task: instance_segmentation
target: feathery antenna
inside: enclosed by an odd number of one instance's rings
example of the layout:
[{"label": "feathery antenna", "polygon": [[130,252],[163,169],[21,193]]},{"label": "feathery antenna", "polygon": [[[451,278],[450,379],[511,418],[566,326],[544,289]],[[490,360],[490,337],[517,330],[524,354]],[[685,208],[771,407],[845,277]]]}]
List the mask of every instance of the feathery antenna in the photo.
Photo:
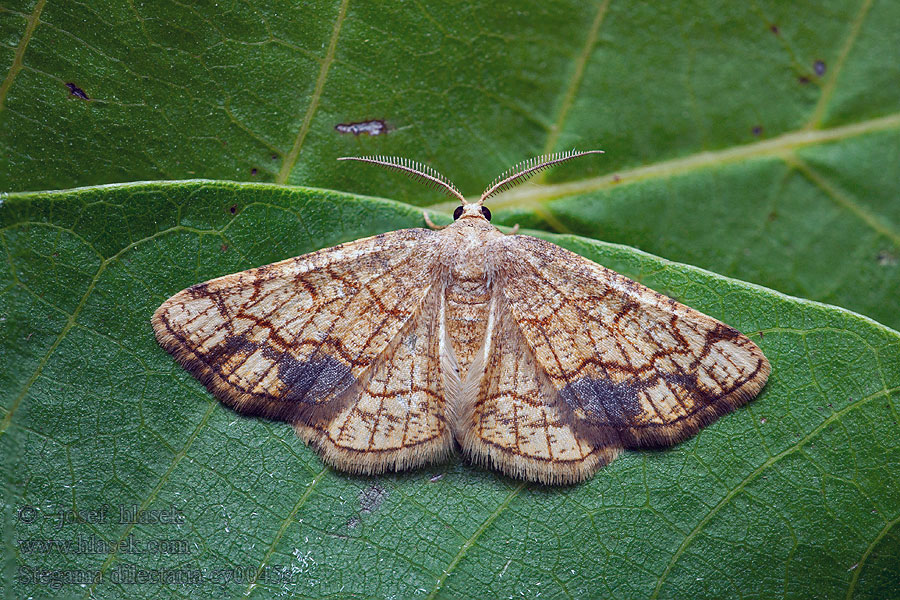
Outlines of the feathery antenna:
[{"label": "feathery antenna", "polygon": [[506,190],[526,180],[540,171],[562,162],[588,154],[603,153],[603,150],[573,151],[558,152],[531,158],[521,162],[515,165],[498,176],[482,194],[478,204],[482,204],[487,198]]},{"label": "feathery antenna", "polygon": [[464,204],[469,204],[452,182],[432,168],[428,166],[405,158],[376,155],[377,156],[344,157],[340,157],[336,160],[353,160],[375,164],[398,170],[436,189],[441,189],[450,196],[459,200]]}]

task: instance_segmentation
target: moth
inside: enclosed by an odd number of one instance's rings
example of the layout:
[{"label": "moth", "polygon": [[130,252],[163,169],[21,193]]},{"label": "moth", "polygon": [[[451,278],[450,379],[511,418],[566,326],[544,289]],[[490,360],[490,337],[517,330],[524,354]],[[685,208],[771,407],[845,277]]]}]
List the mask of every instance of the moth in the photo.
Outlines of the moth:
[{"label": "moth", "polygon": [[158,342],[220,400],[239,413],[285,421],[332,466],[342,471],[370,474],[417,467],[445,459],[457,448],[470,460],[514,477],[553,485],[583,481],[625,449],[670,446],[695,434],[700,428],[753,399],[765,384],[771,367],[760,349],[739,331],[550,242],[526,235],[504,234],[492,225],[485,200],[550,166],[599,151],[570,151],[535,158],[519,163],[493,181],[477,201],[468,201],[451,182],[430,167],[403,158],[376,156],[342,158],[392,168],[438,188],[459,201],[450,226],[438,227],[424,214],[428,227],[385,233],[197,284],[170,297],[151,318]]}]

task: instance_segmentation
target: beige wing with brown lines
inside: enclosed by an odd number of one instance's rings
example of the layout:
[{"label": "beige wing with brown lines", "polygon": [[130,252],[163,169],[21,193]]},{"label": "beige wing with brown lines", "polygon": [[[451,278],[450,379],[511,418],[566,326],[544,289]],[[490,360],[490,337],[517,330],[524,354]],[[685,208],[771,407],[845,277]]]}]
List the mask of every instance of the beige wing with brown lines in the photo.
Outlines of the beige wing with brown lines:
[{"label": "beige wing with brown lines", "polygon": [[301,438],[317,447],[328,462],[344,470],[367,473],[418,465],[444,456],[452,446],[442,391],[437,343],[430,331],[435,325],[434,305],[426,302],[436,292],[436,232],[412,228],[380,235],[219,278],[185,289],[162,304],[152,318],[158,342],[226,404],[241,413],[292,422]]},{"label": "beige wing with brown lines", "polygon": [[703,426],[754,398],[765,384],[771,366],[757,346],[739,331],[553,244],[527,236],[507,236],[488,246],[495,292],[489,338],[483,355],[483,370],[476,390],[471,384],[463,426],[466,452],[511,474],[546,482],[563,483],[582,480],[615,457],[621,448],[663,447],[685,440]]}]

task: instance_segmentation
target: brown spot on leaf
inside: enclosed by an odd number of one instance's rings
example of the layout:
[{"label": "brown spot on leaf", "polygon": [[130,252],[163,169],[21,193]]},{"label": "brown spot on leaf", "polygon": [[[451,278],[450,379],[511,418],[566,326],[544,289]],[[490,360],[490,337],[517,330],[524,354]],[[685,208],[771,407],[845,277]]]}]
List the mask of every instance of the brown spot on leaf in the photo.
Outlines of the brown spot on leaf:
[{"label": "brown spot on leaf", "polygon": [[799,76],[797,81],[801,84],[807,84],[811,81],[810,80],[807,76]]},{"label": "brown spot on leaf", "polygon": [[384,488],[377,484],[373,485],[360,491],[358,496],[361,512],[364,514],[375,512],[381,506],[388,494]]},{"label": "brown spot on leaf", "polygon": [[224,243],[223,243],[220,248],[223,253],[228,251],[228,245]]},{"label": "brown spot on leaf", "polygon": [[258,172],[258,169],[254,167],[254,168],[251,169],[251,175],[256,176]]},{"label": "brown spot on leaf", "polygon": [[884,266],[896,266],[898,263],[898,257],[894,254],[888,250],[881,250],[878,254],[876,259],[879,265]]},{"label": "brown spot on leaf", "polygon": [[84,90],[79,87],[74,83],[69,82],[64,85],[68,88],[70,96],[79,98],[88,101],[92,99],[86,94]]},{"label": "brown spot on leaf", "polygon": [[772,33],[776,35],[780,34],[779,33],[779,29],[777,25],[773,24],[769,26],[769,28]]},{"label": "brown spot on leaf", "polygon": [[237,206],[238,205],[234,204],[229,207],[229,212],[233,215],[237,214]]},{"label": "brown spot on leaf", "polygon": [[383,135],[389,132],[389,128],[385,121],[380,119],[349,123],[340,123],[334,126],[339,133],[350,134],[357,136],[364,134],[371,136]]}]

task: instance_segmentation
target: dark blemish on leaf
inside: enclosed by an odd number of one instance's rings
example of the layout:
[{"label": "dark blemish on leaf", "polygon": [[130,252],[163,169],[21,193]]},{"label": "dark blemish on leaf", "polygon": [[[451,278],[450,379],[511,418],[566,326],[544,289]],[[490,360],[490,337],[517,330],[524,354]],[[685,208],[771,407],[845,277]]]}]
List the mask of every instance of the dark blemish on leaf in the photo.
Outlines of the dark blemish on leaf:
[{"label": "dark blemish on leaf", "polygon": [[348,520],[346,525],[348,529],[354,529],[360,524],[361,520],[358,516],[353,516]]},{"label": "dark blemish on leaf", "polygon": [[84,91],[74,83],[70,82],[65,84],[65,85],[69,90],[70,95],[87,101],[92,100]]},{"label": "dark blemish on leaf", "polygon": [[768,221],[772,222],[773,221],[778,218],[778,214],[776,210],[772,210],[767,216]]},{"label": "dark blemish on leaf", "polygon": [[898,263],[898,259],[896,255],[887,250],[881,250],[878,254],[876,259],[879,265],[884,266],[896,266]]},{"label": "dark blemish on leaf", "polygon": [[807,76],[799,76],[797,81],[801,84],[807,84],[811,81],[810,80]]},{"label": "dark blemish on leaf", "polygon": [[760,418],[760,423],[762,424],[766,424],[767,420],[767,418],[763,417],[764,418]]},{"label": "dark blemish on leaf", "polygon": [[821,76],[825,74],[826,70],[826,65],[824,61],[820,60],[816,60],[814,64],[814,70],[817,76]]},{"label": "dark blemish on leaf", "polygon": [[761,135],[763,131],[763,127],[761,125],[757,125],[752,128],[752,132],[754,136],[759,136]]},{"label": "dark blemish on leaf", "polygon": [[258,172],[257,167],[256,169],[255,167],[251,169],[251,175],[256,176]]},{"label": "dark blemish on leaf", "polygon": [[434,483],[442,479],[445,475],[444,473],[440,473],[440,474],[433,475],[429,480],[429,482]]},{"label": "dark blemish on leaf", "polygon": [[360,491],[358,497],[362,514],[373,513],[381,506],[388,494],[385,489],[377,484],[373,485]]},{"label": "dark blemish on leaf", "polygon": [[223,243],[221,246],[221,250],[223,253],[228,251],[228,245]]},{"label": "dark blemish on leaf", "polygon": [[382,135],[388,133],[389,128],[384,120],[378,119],[352,123],[342,123],[335,125],[334,129],[340,133],[357,135],[366,134],[370,136]]},{"label": "dark blemish on leaf", "polygon": [[235,204],[230,206],[229,210],[232,215],[235,215],[237,212],[237,205]]},{"label": "dark blemish on leaf", "polygon": [[276,160],[278,159],[278,155],[276,154],[272,154],[271,157],[272,160]]},{"label": "dark blemish on leaf", "polygon": [[779,33],[779,29],[777,25],[773,24],[772,24],[769,29],[773,34],[778,35]]}]

